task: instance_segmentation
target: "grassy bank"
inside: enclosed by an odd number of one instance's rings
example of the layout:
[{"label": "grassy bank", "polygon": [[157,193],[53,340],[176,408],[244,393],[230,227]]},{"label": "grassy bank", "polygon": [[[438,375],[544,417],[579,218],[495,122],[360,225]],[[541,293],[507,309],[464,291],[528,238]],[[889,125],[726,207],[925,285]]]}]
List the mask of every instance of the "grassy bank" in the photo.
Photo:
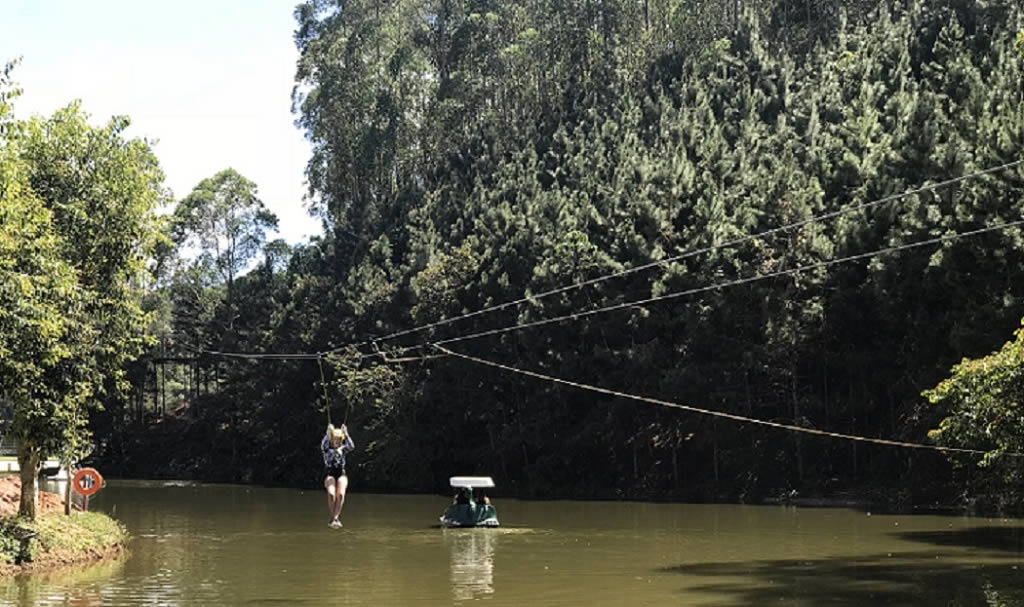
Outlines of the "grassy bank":
[{"label": "grassy bank", "polygon": [[[69,517],[59,513],[52,512],[40,515],[35,521],[11,517],[0,519],[0,576],[12,574],[23,570],[46,568],[89,562],[121,552],[124,548],[128,539],[128,533],[120,523],[101,513],[75,513]],[[31,536],[25,543],[22,539]]]}]

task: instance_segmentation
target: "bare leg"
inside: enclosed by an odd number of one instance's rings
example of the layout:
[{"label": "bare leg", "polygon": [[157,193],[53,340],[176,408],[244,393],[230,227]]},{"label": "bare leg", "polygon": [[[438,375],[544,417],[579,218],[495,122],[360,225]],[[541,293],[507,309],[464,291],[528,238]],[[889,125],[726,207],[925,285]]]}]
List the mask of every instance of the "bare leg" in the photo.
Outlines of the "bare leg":
[{"label": "bare leg", "polygon": [[332,513],[335,520],[339,518],[345,499],[348,483],[347,475],[343,475],[337,478],[335,489],[335,495],[336,497],[333,508]]},{"label": "bare leg", "polygon": [[324,482],[324,485],[327,492],[329,514],[330,513],[333,519],[337,517],[336,511],[337,505],[337,501],[336,482],[335,478],[331,476],[327,476]]}]

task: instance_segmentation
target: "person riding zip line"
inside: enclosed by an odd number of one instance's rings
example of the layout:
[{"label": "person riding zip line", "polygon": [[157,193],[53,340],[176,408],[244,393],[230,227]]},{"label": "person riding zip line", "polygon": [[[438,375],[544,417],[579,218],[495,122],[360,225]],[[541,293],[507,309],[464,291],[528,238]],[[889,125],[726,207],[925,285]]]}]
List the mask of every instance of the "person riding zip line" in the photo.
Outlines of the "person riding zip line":
[{"label": "person riding zip line", "polygon": [[328,424],[326,433],[321,442],[321,447],[325,468],[325,475],[324,486],[327,492],[329,512],[331,516],[329,526],[337,528],[342,526],[339,517],[343,506],[348,485],[348,480],[345,467],[346,463],[346,452],[353,450],[355,446],[345,424],[338,428]]}]

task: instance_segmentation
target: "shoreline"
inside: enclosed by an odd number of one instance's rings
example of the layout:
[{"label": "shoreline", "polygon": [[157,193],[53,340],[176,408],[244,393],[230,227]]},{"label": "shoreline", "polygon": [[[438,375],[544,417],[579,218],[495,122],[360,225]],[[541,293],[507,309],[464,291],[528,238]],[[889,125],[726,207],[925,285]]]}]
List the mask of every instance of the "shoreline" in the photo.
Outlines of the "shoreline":
[{"label": "shoreline", "polygon": [[123,544],[116,544],[100,550],[94,549],[81,552],[71,552],[65,553],[58,551],[48,553],[38,556],[35,560],[19,564],[7,563],[0,566],[0,581],[22,575],[57,572],[63,569],[69,569],[93,565],[122,558],[128,554],[127,546]]},{"label": "shoreline", "polygon": [[20,500],[20,479],[8,477],[0,480],[0,580],[15,576],[85,566],[120,557],[126,553],[129,536],[126,529],[119,522],[103,513],[73,511],[70,516],[64,515],[64,502],[60,495],[40,490],[38,512],[35,521],[17,517],[17,507]]},{"label": "shoreline", "polygon": [[[1007,508],[989,507],[971,507],[951,499],[943,500],[932,497],[918,501],[899,500],[899,491],[884,487],[868,487],[857,490],[835,491],[827,493],[789,494],[768,496],[754,501],[743,501],[720,496],[716,499],[687,500],[664,496],[639,495],[635,496],[615,495],[580,497],[561,495],[542,497],[497,492],[501,499],[512,499],[527,502],[545,501],[611,502],[660,504],[690,504],[758,506],[781,506],[820,509],[849,509],[880,514],[927,514],[990,517],[1005,517],[1024,518],[1024,511]],[[228,486],[293,490],[303,492],[321,492],[322,488],[308,485],[280,484],[191,478],[117,477],[117,482],[134,483],[158,483],[170,486]],[[353,489],[350,485],[349,494],[369,494],[411,496],[435,496],[451,499],[450,493],[440,492],[357,487]]]}]

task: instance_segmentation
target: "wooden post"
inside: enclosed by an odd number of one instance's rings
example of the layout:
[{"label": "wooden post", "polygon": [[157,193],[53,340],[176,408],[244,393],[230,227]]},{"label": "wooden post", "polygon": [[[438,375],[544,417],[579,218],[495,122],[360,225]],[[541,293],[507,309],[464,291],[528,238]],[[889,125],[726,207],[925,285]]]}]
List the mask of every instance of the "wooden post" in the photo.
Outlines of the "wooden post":
[{"label": "wooden post", "polygon": [[67,483],[65,489],[65,506],[64,510],[66,516],[70,516],[72,507],[72,486],[73,482],[72,481],[73,477],[71,468],[72,468],[70,464],[65,464],[65,469],[68,475]]}]

